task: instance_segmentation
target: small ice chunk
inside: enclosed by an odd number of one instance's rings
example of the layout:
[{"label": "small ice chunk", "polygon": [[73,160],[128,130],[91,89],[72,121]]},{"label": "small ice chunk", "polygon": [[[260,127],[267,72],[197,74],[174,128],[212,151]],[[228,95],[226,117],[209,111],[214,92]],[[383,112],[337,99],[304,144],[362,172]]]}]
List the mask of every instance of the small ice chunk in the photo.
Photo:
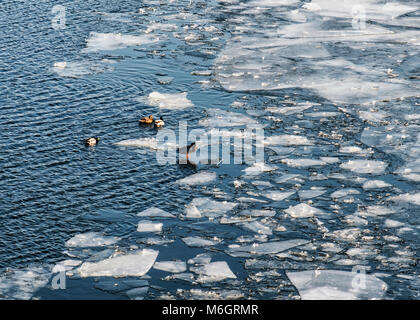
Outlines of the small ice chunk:
[{"label": "small ice chunk", "polygon": [[295,191],[287,192],[274,191],[270,191],[268,192],[264,192],[264,197],[268,198],[274,201],[281,201],[289,197],[295,193]]},{"label": "small ice chunk", "polygon": [[131,289],[126,292],[126,294],[129,298],[134,300],[143,299],[145,294],[147,294],[147,293],[149,289],[148,287],[141,287],[137,288]]},{"label": "small ice chunk", "polygon": [[148,249],[144,249],[136,252],[119,256],[109,258],[95,263],[87,262],[83,263],[78,270],[81,277],[106,276],[120,277],[135,276],[142,276],[147,273],[154,263],[158,255],[159,251]]},{"label": "small ice chunk", "polygon": [[301,168],[317,166],[322,166],[326,164],[327,163],[321,160],[311,159],[297,159],[285,158],[287,159],[282,159],[281,162],[286,164],[287,166],[297,168]]},{"label": "small ice chunk", "polygon": [[386,219],[385,222],[385,226],[389,228],[395,228],[400,227],[404,225],[404,223],[394,220],[390,219]]},{"label": "small ice chunk", "polygon": [[389,208],[382,206],[368,206],[364,209],[358,210],[356,213],[357,215],[367,217],[381,216],[390,214],[395,213],[395,211]]},{"label": "small ice chunk", "polygon": [[420,191],[419,193],[411,194],[408,193],[390,197],[387,199],[396,202],[406,202],[415,204],[420,206]]},{"label": "small ice chunk", "polygon": [[81,51],[86,52],[94,52],[108,50],[114,50],[123,48],[131,46],[136,46],[153,43],[159,41],[159,39],[144,35],[142,36],[127,35],[111,33],[103,33],[91,32],[88,39],[86,41],[86,48]]},{"label": "small ice chunk", "polygon": [[329,164],[331,164],[335,163],[340,162],[340,158],[336,157],[320,157],[320,161],[321,160]]},{"label": "small ice chunk", "polygon": [[[216,217],[220,216],[236,207],[238,203],[234,203],[226,201],[218,201],[212,200],[208,198],[194,198],[191,203],[187,207],[187,215],[189,214],[193,216],[198,216],[196,209],[198,210],[200,214],[209,217]],[[194,207],[192,207],[195,206],[195,210]]]},{"label": "small ice chunk", "polygon": [[259,234],[272,235],[272,229],[257,221],[253,221],[255,222],[251,222],[245,223],[244,222],[243,227]]},{"label": "small ice chunk", "polygon": [[349,161],[340,165],[341,168],[349,170],[353,172],[364,174],[380,174],[384,172],[388,165],[385,162],[376,160],[349,160]]},{"label": "small ice chunk", "polygon": [[258,162],[256,163],[255,163],[251,166],[243,170],[244,171],[246,175],[258,175],[264,172],[270,172],[278,169],[277,167],[272,165],[268,165],[264,163],[260,163]]},{"label": "small ice chunk", "polygon": [[270,217],[274,216],[276,213],[276,211],[271,209],[265,209],[257,210],[259,209],[255,209],[253,210],[244,210],[240,212],[240,215],[245,215],[255,217],[263,216]]},{"label": "small ice chunk", "polygon": [[365,274],[363,275],[365,283],[362,287],[356,276],[357,274],[352,272],[335,270],[309,270],[298,272],[286,272],[286,274],[294,285],[298,290],[302,300],[352,300],[361,299],[365,300],[376,299],[381,299],[386,291],[387,287],[386,283],[372,275]]},{"label": "small ice chunk", "polygon": [[360,192],[358,190],[350,188],[347,188],[343,189],[336,191],[331,194],[331,198],[341,198],[345,196],[350,195],[360,194]]},{"label": "small ice chunk", "polygon": [[354,241],[359,237],[361,233],[361,229],[357,228],[349,228],[347,229],[337,230],[331,233],[330,235],[335,238],[338,239],[346,241]]},{"label": "small ice chunk", "polygon": [[137,100],[142,102],[146,101],[149,105],[158,107],[162,109],[179,110],[192,107],[194,106],[192,102],[187,98],[187,92],[177,93],[166,93],[152,92],[146,97],[141,98]]},{"label": "small ice chunk", "polygon": [[368,180],[362,186],[364,190],[377,189],[391,187],[392,185],[381,180]]},{"label": "small ice chunk", "polygon": [[190,204],[185,207],[185,213],[187,218],[201,218],[201,214],[197,207],[195,205],[191,204]]},{"label": "small ice chunk", "polygon": [[194,268],[195,267],[191,267],[191,270],[199,275],[197,281],[201,283],[221,281],[228,278],[232,279],[236,279],[236,275],[230,269],[228,264],[224,261],[217,261],[219,262],[214,262],[206,264],[202,266]]},{"label": "small ice chunk", "polygon": [[163,224],[161,223],[153,223],[152,221],[144,220],[139,222],[137,228],[137,232],[161,232],[162,230]]},{"label": "small ice chunk", "polygon": [[163,210],[159,208],[155,207],[151,207],[151,208],[145,210],[137,214],[137,216],[144,217],[166,217],[171,218],[175,217],[174,215]]},{"label": "small ice chunk", "polygon": [[205,239],[200,237],[184,237],[182,239],[187,246],[192,247],[205,247],[212,246],[218,243],[218,241],[210,240]]},{"label": "small ice chunk", "polygon": [[299,198],[302,200],[305,200],[314,198],[319,196],[325,193],[327,191],[324,189],[310,189],[308,190],[302,190],[298,191]]},{"label": "small ice chunk", "polygon": [[153,268],[159,270],[174,273],[178,273],[185,272],[187,269],[186,263],[183,261],[162,261],[158,262],[155,262]]},{"label": "small ice chunk", "polygon": [[283,211],[290,215],[290,216],[294,218],[305,218],[312,217],[319,214],[324,214],[324,211],[321,210],[310,206],[304,203],[301,203],[295,206],[291,206],[287,209]]},{"label": "small ice chunk", "polygon": [[66,246],[69,247],[95,247],[106,246],[114,244],[120,240],[120,238],[111,236],[107,237],[100,233],[96,232],[86,232],[88,233],[78,234],[74,236],[66,242]]},{"label": "small ice chunk", "polygon": [[295,247],[305,244],[309,243],[309,240],[299,239],[294,239],[290,240],[282,241],[277,241],[261,243],[255,243],[251,245],[243,246],[233,246],[228,249],[227,254],[233,254],[237,252],[247,252],[260,255],[267,254],[275,254],[289,249]]},{"label": "small ice chunk", "polygon": [[278,136],[274,136],[266,137],[264,143],[267,145],[279,145],[284,146],[303,145],[310,145],[314,144],[305,137],[296,135],[280,135]]},{"label": "small ice chunk", "polygon": [[216,180],[217,176],[215,172],[206,171],[202,171],[184,178],[176,181],[177,184],[184,185],[200,185],[207,184]]},{"label": "small ice chunk", "polygon": [[211,262],[212,256],[211,254],[207,253],[202,253],[197,255],[193,258],[188,260],[188,264],[207,264]]}]

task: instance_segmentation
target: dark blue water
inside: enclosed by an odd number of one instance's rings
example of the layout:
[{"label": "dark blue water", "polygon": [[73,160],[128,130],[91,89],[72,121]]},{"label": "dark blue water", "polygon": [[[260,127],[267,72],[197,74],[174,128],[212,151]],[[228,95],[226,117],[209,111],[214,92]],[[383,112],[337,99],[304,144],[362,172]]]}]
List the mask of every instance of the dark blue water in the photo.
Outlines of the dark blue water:
[{"label": "dark blue water", "polygon": [[[158,261],[177,260],[186,261],[201,253],[211,252],[213,261],[226,261],[237,278],[211,284],[165,279],[170,273],[153,269],[148,272],[150,287],[144,298],[233,298],[298,299],[299,293],[284,272],[294,270],[332,269],[350,271],[354,265],[365,265],[388,285],[386,299],[418,298],[419,166],[419,18],[418,3],[399,1],[400,5],[415,6],[392,23],[374,15],[367,26],[383,28],[354,41],[349,17],[323,11],[321,15],[301,8],[306,1],[280,1],[274,6],[266,2],[168,1],[56,1],[52,3],[27,0],[15,1],[5,0],[0,3],[1,48],[0,53],[0,195],[0,271],[0,298],[128,298],[125,290],[115,293],[97,288],[98,278],[81,279],[75,273],[67,278],[67,290],[50,290],[50,267],[65,259],[86,260],[102,248],[69,251],[65,242],[76,235],[92,231],[122,238],[113,248],[125,252],[132,246],[159,250]],[[202,165],[198,166],[158,165],[155,151],[145,148],[125,148],[114,145],[124,140],[156,137],[156,130],[138,126],[138,118],[149,114],[162,115],[168,129],[177,130],[179,120],[187,120],[190,129],[203,128],[198,121],[206,119],[211,108],[240,113],[263,124],[265,136],[300,135],[314,142],[308,146],[293,144],[280,151],[265,147],[266,163],[278,169],[245,178],[243,170],[250,165]],[[186,205],[199,196],[237,203],[236,209],[223,215],[231,218],[246,209],[274,209],[275,217],[256,219],[274,231],[266,237],[245,227],[241,223],[225,224],[207,217],[188,219],[181,217]],[[309,240],[314,247],[293,248],[285,258],[273,255],[234,257],[228,254],[229,245],[240,244],[241,235],[245,242],[299,239]],[[311,190],[322,187],[325,193],[312,199],[311,205],[328,213],[324,218],[291,218],[284,213],[285,209],[307,201],[296,193],[285,201],[276,201],[263,196],[269,191]],[[164,222],[164,231],[156,236],[174,242],[154,245],[143,241],[143,235],[137,233],[138,213],[151,207],[158,207],[175,215],[177,219],[152,219]],[[137,45],[119,44],[115,50],[88,50],[91,32],[158,37],[160,41]],[[186,92],[194,107],[178,110],[158,108],[139,98],[152,92],[169,93]],[[384,172],[370,174],[344,169],[341,164],[354,159],[386,162]],[[216,172],[217,180],[209,184],[183,188],[174,182],[203,170]],[[365,217],[366,224],[348,224],[346,217],[369,206],[380,206],[393,210],[389,215],[373,214]],[[306,167],[289,166],[283,159],[318,159],[338,156],[338,162]],[[219,244],[205,248],[190,248],[180,239],[187,236],[218,238]],[[301,37],[308,29],[303,20],[289,15],[299,9],[313,25],[316,43]],[[53,29],[54,5],[65,6],[66,20],[63,29]],[[21,286],[20,270],[34,270],[47,280],[38,284],[31,280]],[[362,233],[354,240],[335,237],[333,231],[355,228]],[[382,180],[391,185],[385,188],[366,189],[361,186],[368,180]],[[289,113],[272,109],[303,105],[308,102],[312,105],[309,109]],[[85,148],[83,139],[97,135],[102,139],[95,148]],[[334,199],[330,193],[351,187],[359,192]],[[299,180],[276,182],[283,174],[298,174]],[[352,256],[348,249],[365,248],[370,254]],[[328,29],[348,33],[329,40]],[[367,91],[353,89],[355,84],[378,86]],[[336,252],[323,250],[325,242],[341,248]],[[353,153],[341,150],[345,146],[358,147],[363,151]],[[211,70],[211,75],[197,76],[192,72]],[[242,197],[251,197],[265,202],[243,202]],[[219,127],[230,128],[229,122],[221,118]],[[391,198],[411,194],[411,201]],[[244,181],[243,188],[235,188],[234,180]],[[393,228],[387,219],[399,221],[401,225]],[[254,181],[263,181],[271,186],[255,185]],[[255,257],[261,264],[249,267]],[[375,35],[394,31],[395,36]],[[66,62],[66,68],[57,67],[57,62]],[[235,296],[222,296],[233,289]],[[315,53],[320,44],[325,52]],[[334,112],[330,115],[319,115],[318,112]],[[335,61],[332,67],[324,61]]]}]

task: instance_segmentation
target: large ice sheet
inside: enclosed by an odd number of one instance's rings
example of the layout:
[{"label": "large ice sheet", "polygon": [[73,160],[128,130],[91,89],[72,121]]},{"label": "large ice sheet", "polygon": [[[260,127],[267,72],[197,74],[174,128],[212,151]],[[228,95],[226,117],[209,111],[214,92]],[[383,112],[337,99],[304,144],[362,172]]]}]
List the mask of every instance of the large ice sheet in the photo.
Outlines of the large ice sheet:
[{"label": "large ice sheet", "polygon": [[95,263],[85,262],[77,269],[81,277],[106,276],[118,277],[139,276],[145,275],[153,265],[159,253],[159,251],[148,249],[143,249],[133,253],[112,257]]},{"label": "large ice sheet", "polygon": [[335,270],[310,270],[299,272],[286,272],[286,274],[294,285],[298,290],[302,300],[333,300],[382,299],[387,289],[387,284],[381,280],[372,275]]}]

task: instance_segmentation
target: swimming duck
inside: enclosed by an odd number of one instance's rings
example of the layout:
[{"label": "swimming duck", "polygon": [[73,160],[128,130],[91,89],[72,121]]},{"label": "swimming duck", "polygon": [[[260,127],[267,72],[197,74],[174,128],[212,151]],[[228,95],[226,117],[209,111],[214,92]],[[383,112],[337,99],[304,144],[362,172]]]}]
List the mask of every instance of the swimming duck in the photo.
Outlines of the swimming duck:
[{"label": "swimming duck", "polygon": [[165,122],[164,124],[163,118],[161,115],[160,119],[156,120],[154,120],[154,123],[155,127],[159,128],[164,126]]},{"label": "swimming duck", "polygon": [[196,142],[194,142],[189,145],[185,147],[179,148],[178,147],[179,156],[180,154],[180,159],[179,159],[181,164],[185,164],[186,163],[192,165],[196,165],[196,164],[193,160],[192,162],[191,156],[196,152],[198,148]]},{"label": "swimming duck", "polygon": [[154,120],[153,119],[153,115],[148,116],[150,117],[144,117],[139,120],[140,123],[148,124],[152,124]]},{"label": "swimming duck", "polygon": [[94,146],[99,142],[100,138],[98,137],[91,137],[85,140],[85,145],[88,146]]}]

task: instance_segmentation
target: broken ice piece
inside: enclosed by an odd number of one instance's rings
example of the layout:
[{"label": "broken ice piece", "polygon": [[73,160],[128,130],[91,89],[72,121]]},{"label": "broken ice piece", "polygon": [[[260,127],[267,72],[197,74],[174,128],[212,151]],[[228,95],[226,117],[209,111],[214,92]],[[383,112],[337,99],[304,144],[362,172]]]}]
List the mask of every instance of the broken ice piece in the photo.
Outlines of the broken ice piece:
[{"label": "broken ice piece", "polygon": [[162,223],[154,223],[150,221],[144,220],[139,222],[137,228],[137,232],[161,232],[163,225]]},{"label": "broken ice piece", "polygon": [[300,272],[285,272],[292,283],[298,290],[302,300],[332,300],[381,299],[386,291],[387,287],[386,283],[372,275],[345,271],[333,270],[309,270]]},{"label": "broken ice piece", "polygon": [[155,262],[159,252],[155,250],[146,249],[133,253],[109,258],[95,263],[87,262],[83,263],[78,269],[81,277],[104,276],[122,277],[133,276],[142,276],[146,274]]}]

